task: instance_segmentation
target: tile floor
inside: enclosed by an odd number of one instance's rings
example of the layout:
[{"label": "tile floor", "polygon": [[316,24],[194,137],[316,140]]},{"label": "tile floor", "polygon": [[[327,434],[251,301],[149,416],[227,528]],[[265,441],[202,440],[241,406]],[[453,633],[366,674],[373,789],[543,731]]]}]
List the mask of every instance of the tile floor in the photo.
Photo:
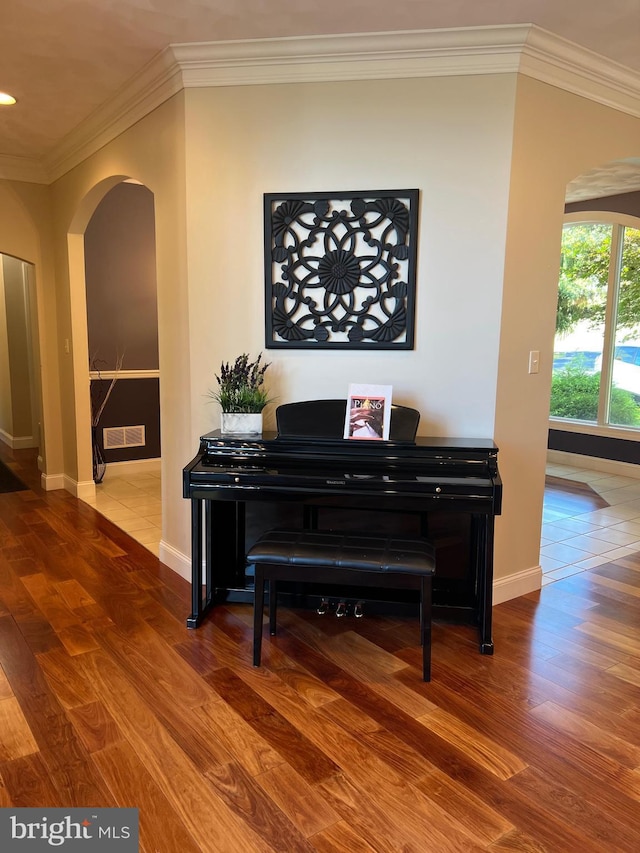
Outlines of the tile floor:
[{"label": "tile floor", "polygon": [[[549,475],[586,483],[609,503],[609,507],[575,515],[544,507],[540,560],[543,572],[543,586],[556,580],[640,551],[640,479],[616,475],[564,465],[550,464],[546,467]],[[88,501],[102,514],[158,556],[161,536],[161,478],[159,464],[157,469],[136,473],[119,474],[108,471],[102,484],[97,486],[95,500]]]},{"label": "tile floor", "polygon": [[540,560],[543,572],[543,586],[557,580],[640,551],[640,479],[558,464],[548,464],[546,474],[586,483],[608,503],[608,507],[579,514],[565,514],[544,506]]},{"label": "tile floor", "polygon": [[96,498],[88,501],[99,512],[151,551],[158,557],[162,529],[161,477],[159,464],[156,468],[135,473],[118,474],[116,469],[108,470],[102,483],[96,486]]}]

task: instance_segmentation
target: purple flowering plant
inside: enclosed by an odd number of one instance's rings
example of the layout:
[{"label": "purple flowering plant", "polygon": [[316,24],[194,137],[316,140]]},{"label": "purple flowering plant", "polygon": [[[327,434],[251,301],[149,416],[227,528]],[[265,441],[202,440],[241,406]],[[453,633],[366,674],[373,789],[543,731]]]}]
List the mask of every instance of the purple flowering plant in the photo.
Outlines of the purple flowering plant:
[{"label": "purple flowering plant", "polygon": [[215,378],[218,384],[218,389],[210,392],[210,396],[215,400],[220,403],[223,413],[260,413],[270,400],[267,390],[264,386],[264,377],[270,363],[261,364],[262,352],[255,361],[250,361],[248,354],[244,353],[236,358],[234,364],[222,362],[219,375],[215,373]]}]

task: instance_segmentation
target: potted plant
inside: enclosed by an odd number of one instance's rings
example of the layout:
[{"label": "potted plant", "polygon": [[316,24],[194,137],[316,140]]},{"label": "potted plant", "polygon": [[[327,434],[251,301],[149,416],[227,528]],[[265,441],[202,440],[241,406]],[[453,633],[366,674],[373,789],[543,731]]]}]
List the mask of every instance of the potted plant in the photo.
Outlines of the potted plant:
[{"label": "potted plant", "polygon": [[269,363],[261,364],[262,352],[255,361],[249,361],[249,355],[245,353],[235,359],[233,364],[222,362],[219,375],[214,375],[218,385],[218,390],[210,392],[210,396],[220,404],[222,410],[221,429],[222,433],[251,434],[260,434],[262,430],[262,411],[269,401],[268,391],[264,386],[264,379]]}]

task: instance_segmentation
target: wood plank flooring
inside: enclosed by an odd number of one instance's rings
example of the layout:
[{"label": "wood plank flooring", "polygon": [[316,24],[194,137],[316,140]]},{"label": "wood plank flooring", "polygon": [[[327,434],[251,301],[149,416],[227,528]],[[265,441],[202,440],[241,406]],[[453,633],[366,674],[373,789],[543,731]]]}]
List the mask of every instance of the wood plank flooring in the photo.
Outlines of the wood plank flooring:
[{"label": "wood plank flooring", "polygon": [[[188,631],[189,585],[90,507],[62,491],[41,492],[29,453],[4,451],[0,454],[31,489],[0,496],[0,806],[135,806],[140,809],[141,849],[146,853],[302,851],[329,853],[455,853],[459,851],[635,853],[640,849],[640,556],[628,557],[569,578],[494,608],[496,655],[479,656],[474,628],[435,623],[433,634],[433,680],[421,682],[417,623],[396,618],[341,619],[281,608],[278,638],[265,638],[262,669],[251,667],[251,615],[248,605],[221,606],[199,630]],[[554,500],[563,492],[555,483]]]}]

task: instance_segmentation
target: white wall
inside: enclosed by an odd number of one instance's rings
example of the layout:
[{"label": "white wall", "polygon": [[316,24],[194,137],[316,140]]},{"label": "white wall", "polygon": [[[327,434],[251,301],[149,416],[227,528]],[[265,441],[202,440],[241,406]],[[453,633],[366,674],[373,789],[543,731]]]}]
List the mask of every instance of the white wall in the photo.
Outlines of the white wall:
[{"label": "white wall", "polygon": [[190,90],[186,94],[189,295],[191,339],[192,415],[196,434],[218,426],[218,407],[203,402],[221,362],[246,351],[255,354],[264,348],[263,193],[420,188],[421,195],[415,350],[411,351],[269,351],[271,387],[278,401],[346,396],[348,381],[392,383],[395,402],[416,406],[422,413],[420,434],[493,436],[502,283],[516,75],[482,77],[264,86]]}]

